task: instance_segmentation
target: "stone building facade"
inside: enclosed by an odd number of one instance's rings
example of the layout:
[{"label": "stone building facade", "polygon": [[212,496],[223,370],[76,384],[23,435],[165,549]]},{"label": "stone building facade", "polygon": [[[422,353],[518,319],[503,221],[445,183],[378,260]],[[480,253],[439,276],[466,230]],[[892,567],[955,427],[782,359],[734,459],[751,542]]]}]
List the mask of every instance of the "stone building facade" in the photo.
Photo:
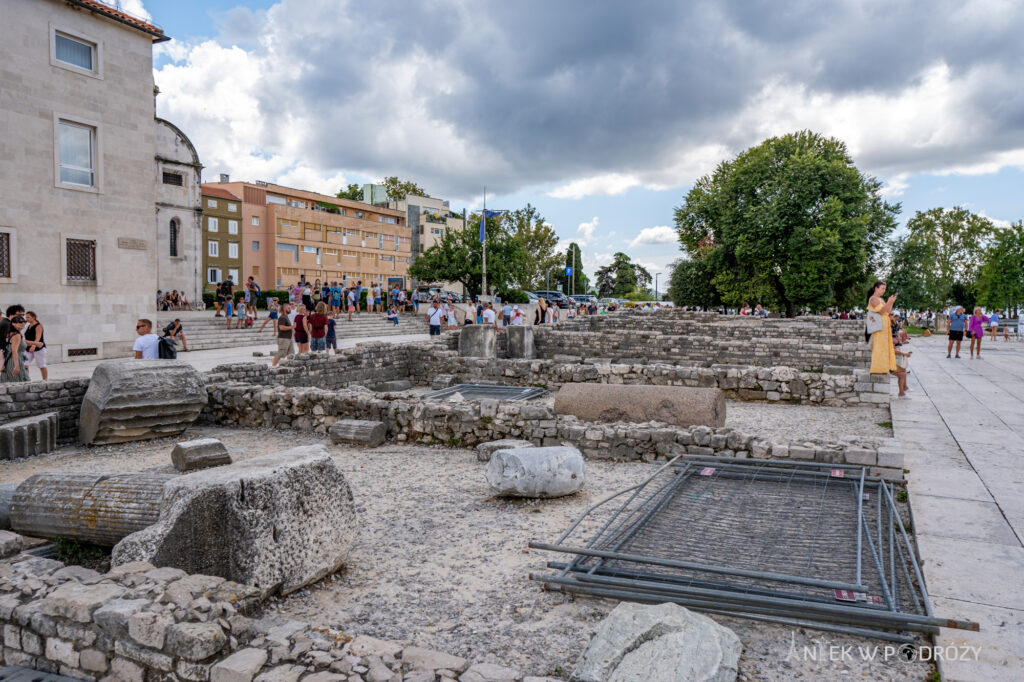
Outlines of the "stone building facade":
[{"label": "stone building facade", "polygon": [[154,230],[156,127],[154,123],[152,45],[167,39],[159,28],[93,0],[5,0],[0,32],[5,58],[0,65],[0,128],[6,132],[0,141],[0,252],[6,247],[6,264],[0,270],[0,304],[20,303],[37,313],[45,328],[51,362],[127,355],[131,349],[136,319],[154,311],[160,251]]},{"label": "stone building facade", "polygon": [[156,213],[156,250],[158,254],[157,288],[165,292],[176,290],[185,293],[189,302],[194,303],[201,299],[203,264],[200,192],[202,167],[197,151],[189,139],[177,126],[161,118],[156,118],[156,141],[157,147],[155,171],[157,192]]}]

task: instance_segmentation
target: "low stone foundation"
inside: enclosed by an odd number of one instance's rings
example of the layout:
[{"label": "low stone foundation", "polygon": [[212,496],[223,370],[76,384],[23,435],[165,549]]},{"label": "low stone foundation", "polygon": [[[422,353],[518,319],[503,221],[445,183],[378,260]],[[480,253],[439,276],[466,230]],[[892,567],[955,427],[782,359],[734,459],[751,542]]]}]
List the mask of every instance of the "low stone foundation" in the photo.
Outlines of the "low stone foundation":
[{"label": "low stone foundation", "polygon": [[488,441],[511,438],[528,440],[539,446],[572,445],[589,458],[649,461],[682,453],[747,458],[802,459],[822,462],[858,464],[872,466],[872,474],[902,481],[902,455],[892,450],[893,443],[888,441],[810,442],[774,443],[725,427],[714,429],[708,427],[684,428],[655,423],[636,424],[583,422],[571,416],[557,415],[547,406],[489,400],[460,403],[429,401],[395,395],[385,400],[373,394],[350,390],[328,391],[316,388],[258,387],[239,382],[208,386],[210,399],[201,419],[214,424],[259,428],[297,429],[326,435],[331,425],[339,419],[366,419],[385,422],[389,437],[401,442],[434,443],[466,448]]},{"label": "low stone foundation", "polygon": [[[448,654],[345,633],[296,621],[253,619],[261,607],[258,589],[209,576],[191,575],[174,568],[157,568],[142,562],[122,565],[105,574],[52,560],[22,555],[0,565],[0,624],[3,630],[3,663],[90,681],[146,682],[153,680],[183,680],[191,682],[241,682],[281,680],[320,682],[346,680],[434,679],[438,672],[455,676],[474,669],[466,659]],[[482,663],[480,672],[502,670],[509,679],[521,679],[521,672]]]}]

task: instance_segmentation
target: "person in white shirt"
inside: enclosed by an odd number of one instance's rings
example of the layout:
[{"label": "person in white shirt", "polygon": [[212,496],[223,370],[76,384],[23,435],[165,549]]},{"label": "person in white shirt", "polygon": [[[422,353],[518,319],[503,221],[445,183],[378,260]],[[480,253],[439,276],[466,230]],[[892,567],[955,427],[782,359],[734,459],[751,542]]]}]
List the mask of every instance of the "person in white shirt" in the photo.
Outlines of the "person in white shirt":
[{"label": "person in white shirt", "polygon": [[152,322],[147,319],[139,319],[137,323],[136,330],[139,336],[135,341],[133,346],[134,356],[135,359],[159,359],[159,338],[156,334],[152,333]]},{"label": "person in white shirt", "polygon": [[496,321],[496,316],[491,303],[489,302],[485,304],[482,314],[483,323],[492,325],[497,326]]},{"label": "person in white shirt", "polygon": [[511,317],[512,319],[511,324],[520,326],[524,324],[524,315],[522,311],[518,305],[514,305],[513,308]]},{"label": "person in white shirt", "polygon": [[435,299],[427,313],[429,332],[429,336],[440,336],[441,332],[441,325],[444,318],[444,311],[440,307],[438,301]]}]

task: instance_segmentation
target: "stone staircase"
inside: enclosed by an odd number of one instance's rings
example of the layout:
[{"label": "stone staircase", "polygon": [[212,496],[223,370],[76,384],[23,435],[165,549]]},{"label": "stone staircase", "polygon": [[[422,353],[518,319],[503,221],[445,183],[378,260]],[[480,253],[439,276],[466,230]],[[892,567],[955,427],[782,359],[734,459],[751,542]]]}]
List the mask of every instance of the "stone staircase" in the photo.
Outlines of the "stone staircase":
[{"label": "stone staircase", "polygon": [[[202,350],[264,345],[272,345],[276,342],[270,322],[262,332],[258,331],[267,317],[266,311],[260,311],[260,317],[251,329],[226,328],[225,317],[214,317],[212,311],[202,312],[161,312],[157,318],[158,329],[153,330],[162,335],[162,328],[177,318],[181,318],[189,350]],[[397,327],[382,314],[363,314],[353,317],[353,322],[347,322],[344,316],[335,322],[338,339],[381,337],[426,333],[427,329],[421,317],[403,314]]]}]

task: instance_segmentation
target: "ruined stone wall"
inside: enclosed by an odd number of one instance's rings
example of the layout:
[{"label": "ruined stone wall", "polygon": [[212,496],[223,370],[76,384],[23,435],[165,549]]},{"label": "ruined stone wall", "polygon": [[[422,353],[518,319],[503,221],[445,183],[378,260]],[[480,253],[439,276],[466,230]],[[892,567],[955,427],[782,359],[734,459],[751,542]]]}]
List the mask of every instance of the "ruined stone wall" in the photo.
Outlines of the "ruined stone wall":
[{"label": "ruined stone wall", "polygon": [[[747,365],[715,365],[703,367],[656,364],[572,363],[541,359],[534,360],[458,358],[450,351],[433,365],[413,361],[410,379],[413,383],[430,384],[442,369],[453,377],[452,383],[496,383],[525,386],[535,385],[555,390],[566,383],[586,383],[668,385],[721,388],[728,399],[750,401],[787,402],[841,406],[867,404],[888,405],[890,400],[889,375],[871,375],[867,370],[842,367],[829,368],[824,372],[805,372],[786,367],[762,367]],[[411,351],[414,358],[419,351]]]},{"label": "ruined stone wall", "polygon": [[82,401],[89,383],[89,379],[80,378],[74,379],[0,384],[0,423],[51,412],[59,412],[59,440],[71,440],[77,437],[79,415]]},{"label": "ruined stone wall", "polygon": [[[122,565],[104,573],[23,554],[0,565],[0,625],[3,631],[2,663],[89,681],[147,682],[154,680],[184,680],[190,682],[250,682],[256,678],[267,680],[298,680],[301,675],[312,681],[354,680],[435,679],[436,673],[454,676],[475,674],[466,658],[362,636],[353,639],[342,632],[297,621],[254,617],[261,606],[258,589],[209,576],[188,574],[175,568],[158,568],[143,562]],[[499,666],[476,666],[477,675],[494,670]],[[503,669],[512,675],[509,679],[522,677],[519,671]]]},{"label": "ruined stone wall", "polygon": [[257,387],[239,382],[208,386],[210,399],[202,418],[209,423],[257,428],[294,429],[324,434],[338,419],[363,419],[384,421],[390,437],[400,442],[438,443],[454,447],[471,447],[486,441],[519,437],[544,446],[568,443],[580,449],[585,456],[598,459],[649,460],[682,453],[746,458],[753,457],[870,465],[873,471],[898,480],[902,479],[902,454],[894,449],[894,442],[865,439],[824,443],[773,443],[725,427],[714,429],[707,427],[683,428],[654,423],[635,424],[583,422],[571,416],[556,415],[551,407],[494,400],[459,403],[422,400],[393,393],[384,398],[371,393],[342,390],[330,391],[317,388]]}]

